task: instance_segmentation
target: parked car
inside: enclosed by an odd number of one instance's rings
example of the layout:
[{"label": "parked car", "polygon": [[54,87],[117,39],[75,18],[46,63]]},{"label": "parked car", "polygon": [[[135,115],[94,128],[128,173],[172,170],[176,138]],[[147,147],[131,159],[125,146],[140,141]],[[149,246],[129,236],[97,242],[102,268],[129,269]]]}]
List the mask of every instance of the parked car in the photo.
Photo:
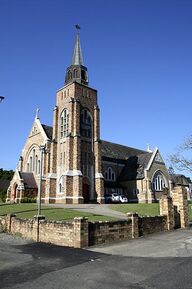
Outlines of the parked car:
[{"label": "parked car", "polygon": [[119,200],[121,203],[127,203],[128,201],[127,197],[123,195],[120,195]]},{"label": "parked car", "polygon": [[112,196],[112,202],[119,202],[120,200],[120,195],[116,193],[113,193]]},{"label": "parked car", "polygon": [[105,201],[105,203],[112,203],[112,196],[113,195],[107,194],[104,195]]}]

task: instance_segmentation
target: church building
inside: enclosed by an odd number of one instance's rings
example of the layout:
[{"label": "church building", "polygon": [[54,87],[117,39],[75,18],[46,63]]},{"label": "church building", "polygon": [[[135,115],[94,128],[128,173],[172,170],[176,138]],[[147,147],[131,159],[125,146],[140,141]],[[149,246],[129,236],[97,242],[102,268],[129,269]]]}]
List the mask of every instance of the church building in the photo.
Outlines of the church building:
[{"label": "church building", "polygon": [[38,198],[38,188],[41,187],[41,198],[43,203],[72,203],[74,204],[92,202],[104,203],[104,198],[105,194],[117,193],[127,195],[129,202],[153,202],[159,199],[163,192],[169,191],[170,187],[170,180],[168,172],[164,162],[158,149],[145,151],[101,140],[100,135],[100,111],[98,105],[97,94],[97,90],[89,86],[87,67],[84,66],[80,42],[79,32],[77,31],[74,50],[71,65],[67,68],[66,73],[64,86],[56,92],[56,103],[53,113],[53,127],[42,124],[39,118],[38,109],[35,119],[19,160],[18,165],[7,192],[7,202],[20,202],[26,198]]}]

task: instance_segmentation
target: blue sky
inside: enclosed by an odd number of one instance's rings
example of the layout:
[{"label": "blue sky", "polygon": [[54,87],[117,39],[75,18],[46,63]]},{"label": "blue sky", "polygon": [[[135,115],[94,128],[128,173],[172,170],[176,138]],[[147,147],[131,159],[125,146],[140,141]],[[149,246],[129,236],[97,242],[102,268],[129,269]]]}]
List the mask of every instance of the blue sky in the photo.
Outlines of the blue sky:
[{"label": "blue sky", "polygon": [[191,134],[192,81],[192,1],[188,0],[94,0],[75,0],[71,1],[61,0],[0,0],[0,95],[5,95],[5,100],[0,103],[0,128],[1,132],[0,143],[0,167],[7,169],[15,169],[20,154],[33,122],[36,108],[40,107],[40,118],[42,123],[52,125],[52,113],[55,103],[56,90],[63,86],[66,68],[70,63],[74,46],[75,32],[74,25],[78,23],[82,28],[80,34],[84,63],[88,67],[90,86],[98,90],[99,102],[101,114],[101,138],[110,141],[143,149],[150,143],[151,148],[158,147],[165,161],[187,135]]}]

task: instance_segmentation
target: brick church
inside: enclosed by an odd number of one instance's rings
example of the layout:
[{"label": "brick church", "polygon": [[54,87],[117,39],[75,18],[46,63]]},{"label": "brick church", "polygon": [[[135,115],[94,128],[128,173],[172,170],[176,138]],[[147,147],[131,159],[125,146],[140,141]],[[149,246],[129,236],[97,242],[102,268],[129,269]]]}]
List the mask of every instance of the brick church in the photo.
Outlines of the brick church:
[{"label": "brick church", "polygon": [[18,165],[7,192],[7,202],[19,202],[25,198],[38,198],[38,188],[41,187],[42,202],[47,203],[77,203],[93,202],[104,203],[104,194],[122,193],[128,197],[129,201],[146,202],[150,203],[159,199],[160,195],[165,191],[170,190],[170,179],[167,169],[159,151],[157,148],[153,151],[149,149],[146,151],[117,144],[106,141],[100,139],[100,111],[98,106],[97,91],[89,86],[87,67],[84,66],[78,29],[77,31],[74,50],[71,65],[67,68],[66,73],[64,86],[56,92],[56,103],[53,113],[53,127],[42,124],[39,118],[38,109],[35,119],[19,160]]}]

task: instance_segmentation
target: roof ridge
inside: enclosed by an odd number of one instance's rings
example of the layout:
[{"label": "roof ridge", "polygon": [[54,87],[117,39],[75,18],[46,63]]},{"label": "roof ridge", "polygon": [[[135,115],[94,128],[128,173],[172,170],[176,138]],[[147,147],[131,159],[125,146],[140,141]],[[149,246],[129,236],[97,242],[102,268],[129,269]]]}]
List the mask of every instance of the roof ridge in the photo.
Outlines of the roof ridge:
[{"label": "roof ridge", "polygon": [[111,142],[109,141],[101,140],[101,142],[106,142],[113,145],[117,145],[125,148],[136,150],[144,153],[148,153],[148,152],[141,149],[136,148],[125,145],[120,144]]}]

